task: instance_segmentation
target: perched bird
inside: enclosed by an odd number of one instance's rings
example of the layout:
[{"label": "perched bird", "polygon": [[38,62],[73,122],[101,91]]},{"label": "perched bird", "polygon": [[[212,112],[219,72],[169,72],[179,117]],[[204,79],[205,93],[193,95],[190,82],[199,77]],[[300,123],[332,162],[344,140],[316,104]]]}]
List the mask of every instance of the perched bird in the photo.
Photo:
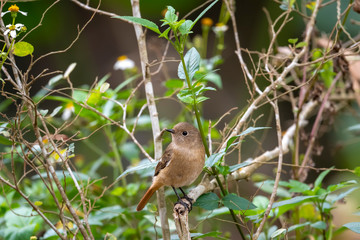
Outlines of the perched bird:
[{"label": "perched bird", "polygon": [[155,169],[155,172],[152,184],[140,201],[137,207],[137,211],[142,210],[156,190],[163,186],[171,186],[175,192],[175,193],[178,198],[179,202],[190,210],[192,209],[181,200],[175,188],[179,188],[184,195],[184,196],[191,204],[191,199],[189,199],[181,188],[181,187],[189,185],[194,182],[202,171],[205,160],[205,149],[199,132],[197,128],[190,124],[185,122],[182,122],[175,125],[173,129],[165,129],[172,134],[172,141],[167,147]]}]

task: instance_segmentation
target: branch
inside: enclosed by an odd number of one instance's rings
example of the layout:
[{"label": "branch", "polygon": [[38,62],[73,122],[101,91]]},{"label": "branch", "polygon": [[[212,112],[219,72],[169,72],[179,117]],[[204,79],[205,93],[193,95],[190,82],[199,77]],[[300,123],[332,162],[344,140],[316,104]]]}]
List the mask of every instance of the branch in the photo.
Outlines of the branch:
[{"label": "branch", "polygon": [[[160,127],[157,109],[156,107],[154,94],[150,71],[146,45],[146,38],[141,26],[137,24],[133,24],[135,31],[138,44],[139,51],[141,62],[141,68],[145,86],[146,97],[152,126],[152,131],[153,135],[155,156],[155,160],[160,160],[162,153],[162,149],[161,138],[157,138],[160,134]],[[159,212],[162,230],[163,235],[163,239],[167,240],[170,239],[170,232],[168,223],[166,206],[164,189],[162,186],[157,192],[157,196]],[[133,14],[136,17],[141,18],[140,9],[140,0],[132,0],[131,2]]]}]

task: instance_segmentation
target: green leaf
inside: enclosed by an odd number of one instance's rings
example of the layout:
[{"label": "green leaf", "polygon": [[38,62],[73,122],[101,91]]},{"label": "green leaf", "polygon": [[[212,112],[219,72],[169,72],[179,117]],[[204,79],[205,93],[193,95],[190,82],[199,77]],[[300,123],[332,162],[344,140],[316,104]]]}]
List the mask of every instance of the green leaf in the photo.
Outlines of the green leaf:
[{"label": "green leaf", "polygon": [[314,198],[317,196],[297,196],[295,197],[287,200],[279,201],[281,202],[276,202],[272,205],[272,209],[286,205],[298,203],[300,203],[300,202],[308,200],[312,198]]},{"label": "green leaf", "polygon": [[327,228],[327,224],[325,222],[321,221],[317,221],[317,222],[311,224],[311,227],[322,230],[325,230]]},{"label": "green leaf", "polygon": [[141,76],[141,74],[137,74],[127,79],[118,85],[114,90],[114,92],[118,93],[116,92],[118,92],[126,86],[135,80],[140,76]]},{"label": "green leaf", "polygon": [[235,171],[246,166],[250,165],[252,162],[251,160],[247,160],[247,161],[234,165],[230,166],[230,169],[229,167],[230,172],[234,172]]},{"label": "green leaf", "polygon": [[271,239],[275,238],[281,235],[286,233],[288,231],[286,230],[288,229],[282,228],[277,230],[271,234]]},{"label": "green leaf", "polygon": [[213,72],[209,72],[211,73],[205,74],[207,75],[203,78],[207,81],[214,83],[217,87],[221,89],[222,87],[222,83],[221,76],[218,74]]},{"label": "green leaf", "polygon": [[360,166],[359,166],[354,169],[354,174],[360,177]]},{"label": "green leaf", "polygon": [[315,181],[314,186],[313,190],[314,189],[318,187],[321,187],[323,179],[327,176],[326,175],[335,167],[331,167],[331,168],[327,170],[322,172],[317,178]]},{"label": "green leaf", "polygon": [[213,210],[218,208],[220,198],[214,193],[210,192],[211,193],[206,193],[202,195],[198,198],[194,204],[194,206],[197,206],[207,210]]},{"label": "green leaf", "polygon": [[190,20],[185,20],[187,21],[183,22],[179,28],[179,30],[182,35],[185,35],[191,33],[190,28],[191,30],[193,22]]},{"label": "green leaf", "polygon": [[159,39],[161,37],[165,37],[163,38],[168,39],[168,34],[171,29],[170,27],[168,28],[164,31],[164,32],[159,35]]},{"label": "green leaf", "polygon": [[229,209],[226,207],[219,207],[221,208],[214,209],[211,213],[207,212],[206,212],[203,214],[197,217],[197,220],[200,221],[201,221],[212,218],[213,217],[221,215],[229,214]]},{"label": "green leaf", "polygon": [[233,193],[226,195],[222,200],[223,204],[230,209],[235,210],[244,210],[253,209],[257,208],[254,204],[247,200],[247,199],[240,197]]},{"label": "green leaf", "polygon": [[166,81],[164,85],[168,88],[171,89],[184,87],[183,86],[184,81],[179,79],[170,79]]},{"label": "green leaf", "polygon": [[214,1],[214,2],[210,4],[207,8],[202,11],[194,21],[190,29],[189,30],[193,29],[192,28],[201,17],[215,4],[219,1],[217,0]]},{"label": "green leaf", "polygon": [[220,174],[224,176],[227,176],[230,172],[229,167],[228,165],[224,165],[218,164],[220,165],[216,165],[216,167],[219,173]]},{"label": "green leaf", "polygon": [[[267,181],[259,182],[255,183],[255,185],[263,191],[267,193],[272,193],[274,186],[274,181],[273,181],[265,180]],[[291,196],[291,195],[288,190],[284,188],[279,186],[277,190],[277,196],[281,197],[290,198]]]},{"label": "green leaf", "polygon": [[281,181],[280,184],[282,186],[288,187],[289,188],[289,192],[295,192],[304,193],[306,191],[310,190],[310,186],[304,183],[294,180],[290,179],[289,182],[285,182]]},{"label": "green leaf", "polygon": [[347,131],[360,131],[360,124],[356,124],[356,125],[351,126],[347,128]]},{"label": "green leaf", "polygon": [[57,75],[51,78],[48,83],[50,86],[53,85],[62,79],[63,79],[63,75],[62,74],[58,74],[60,75]]},{"label": "green leaf", "polygon": [[349,222],[351,223],[347,223],[343,225],[345,227],[356,233],[359,233],[360,235],[360,222]]},{"label": "green leaf", "polygon": [[55,108],[50,115],[50,117],[54,117],[62,108],[62,106],[59,106]]},{"label": "green leaf", "polygon": [[[197,50],[193,47],[188,51],[184,57],[185,67],[187,71],[189,77],[190,83],[192,79],[195,73],[195,72],[199,70],[200,59],[200,55]],[[186,76],[184,71],[184,67],[181,61],[178,68],[178,77],[181,79],[186,80]]]},{"label": "green leaf", "polygon": [[327,188],[327,191],[331,192],[347,187],[351,186],[358,183],[357,182],[356,180],[348,180],[350,181],[341,182],[337,184],[331,185],[330,184]]},{"label": "green leaf", "polygon": [[264,129],[268,129],[271,127],[250,127],[248,128],[238,135],[235,136],[230,138],[229,139],[227,142],[227,147],[226,145],[225,151],[226,151],[231,147],[233,143],[236,139],[237,138],[241,136],[247,135],[255,131]]},{"label": "green leaf", "polygon": [[221,236],[222,232],[216,231],[212,231],[214,232],[203,233],[205,234],[199,234],[195,236],[191,236],[191,239],[196,239],[200,238],[211,237],[217,239],[229,239],[227,238],[221,238]]},{"label": "green leaf", "polygon": [[225,151],[223,151],[213,154],[208,158],[207,159],[205,163],[205,167],[209,168],[210,167],[211,167],[217,163],[219,161],[220,161],[225,154]]},{"label": "green leaf", "polygon": [[167,11],[164,18],[166,20],[165,24],[167,22],[171,24],[176,22],[178,18],[177,14],[176,16],[175,10],[172,6],[168,6],[167,9]]},{"label": "green leaf", "polygon": [[298,38],[291,38],[287,40],[289,41],[288,42],[291,44],[296,44],[298,40]]},{"label": "green leaf", "polygon": [[74,90],[73,93],[72,98],[76,101],[82,103],[86,101],[87,97],[87,93],[84,91],[78,90]]},{"label": "green leaf", "polygon": [[196,98],[196,103],[200,103],[210,98],[203,96],[201,96]]},{"label": "green leaf", "polygon": [[4,217],[6,226],[2,226],[5,228],[4,235],[4,239],[12,240],[23,239],[29,239],[34,234],[39,231],[43,222],[42,218],[39,216],[34,216],[32,208],[24,207],[21,207],[10,210],[12,211],[7,211]]},{"label": "green leaf", "polygon": [[0,144],[5,145],[12,145],[12,143],[9,139],[8,141],[8,138],[4,137],[5,136],[0,135]]},{"label": "green leaf", "polygon": [[177,95],[178,98],[183,102],[187,104],[193,104],[194,102],[193,95],[192,97],[191,91],[188,90],[190,89],[184,89],[180,91]]},{"label": "green leaf", "polygon": [[288,232],[290,232],[297,229],[302,228],[302,227],[310,225],[310,222],[304,222],[306,223],[297,224],[293,225],[288,228]]},{"label": "green leaf", "polygon": [[13,54],[17,56],[22,57],[32,54],[34,50],[34,47],[29,43],[23,41],[15,43],[14,48]]},{"label": "green leaf", "polygon": [[157,164],[157,162],[150,162],[148,161],[147,163],[141,164],[135,167],[129,168],[122,173],[115,181],[115,182],[119,180],[123,177],[131,173],[133,173],[146,169],[154,169]]},{"label": "green leaf", "polygon": [[109,220],[110,220],[120,215],[124,212],[125,209],[118,205],[113,205],[115,206],[106,207],[99,209],[98,210],[91,213],[89,217],[89,224],[92,225],[96,225],[101,226],[104,224],[100,221]]},{"label": "green leaf", "polygon": [[300,48],[308,45],[307,44],[306,42],[300,42],[296,44],[295,47],[296,48]]},{"label": "green leaf", "polygon": [[157,25],[153,22],[149,20],[132,16],[117,16],[113,18],[117,18],[129,21],[133,23],[139,24],[155,32],[156,33],[161,34]]},{"label": "green leaf", "polygon": [[338,195],[333,199],[331,201],[332,204],[344,198],[355,190],[356,190],[360,187],[356,187],[352,188],[342,193],[341,193]]}]

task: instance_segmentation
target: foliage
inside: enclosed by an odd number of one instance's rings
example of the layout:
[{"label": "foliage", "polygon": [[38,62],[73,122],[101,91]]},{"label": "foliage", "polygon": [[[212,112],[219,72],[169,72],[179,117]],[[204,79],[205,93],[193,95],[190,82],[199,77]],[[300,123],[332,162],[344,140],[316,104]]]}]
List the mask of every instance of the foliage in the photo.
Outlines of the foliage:
[{"label": "foliage", "polygon": [[[20,14],[27,16],[15,5],[2,5],[1,22],[3,26],[1,61],[0,144],[1,153],[0,164],[0,227],[0,239],[138,239],[177,238],[174,221],[169,219],[169,237],[160,221],[167,216],[150,202],[142,212],[136,212],[136,205],[148,186],[156,164],[154,150],[160,132],[154,132],[154,118],[159,118],[162,127],[172,126],[179,121],[193,122],[199,128],[206,151],[205,175],[200,183],[189,194],[193,194],[195,202],[190,218],[198,222],[190,234],[192,238],[242,239],[331,239],[348,230],[356,234],[360,233],[360,222],[351,220],[337,227],[334,221],[336,208],[359,189],[359,165],[354,169],[325,168],[313,182],[308,175],[313,169],[317,170],[316,155],[322,154],[319,140],[322,134],[331,130],[331,115],[338,115],[343,111],[357,112],[353,106],[358,100],[356,75],[359,71],[350,64],[358,63],[347,55],[357,55],[358,43],[344,27],[351,7],[340,14],[334,30],[337,34],[319,38],[313,31],[317,14],[324,7],[319,0],[300,3],[294,0],[277,3],[282,12],[270,25],[270,40],[265,51],[246,51],[240,47],[236,25],[234,1],[223,0],[219,11],[216,1],[211,2],[193,19],[182,18],[173,6],[168,6],[159,27],[155,22],[134,16],[120,16],[102,11],[106,15],[125,22],[140,25],[158,36],[157,40],[169,43],[177,53],[179,64],[172,70],[178,74],[161,82],[165,90],[155,94],[148,89],[152,82],[143,79],[157,74],[149,70],[154,65],[144,62],[139,70],[133,61],[123,56],[119,57],[116,66],[123,71],[124,81],[114,86],[109,72],[91,84],[77,85],[72,73],[77,70],[78,64],[72,63],[63,71],[43,69],[40,74],[33,72],[39,61],[59,52],[51,52],[38,57],[40,50],[28,40],[27,29],[20,21]],[[204,112],[204,104],[212,104],[210,96],[219,95],[226,82],[218,71],[227,60],[224,56],[225,38],[229,20],[233,21],[237,55],[247,89],[247,104],[242,110],[232,109],[213,119],[207,118]],[[288,36],[287,45],[280,47],[284,26],[293,21],[293,16],[304,17],[305,31],[301,40]],[[182,108],[171,121],[167,116],[153,116],[149,111],[164,99],[172,99]],[[291,126],[286,129],[279,108],[284,108],[278,101],[288,101],[291,106]],[[253,172],[264,165],[270,168],[272,159],[276,160],[275,176],[257,175]],[[334,181],[328,176],[335,171],[349,172],[350,179]],[[211,8],[219,13],[219,22],[212,28],[212,20],[204,17]],[[221,219],[231,223],[237,232],[229,233],[216,223]],[[246,144],[256,145],[258,149],[248,159],[245,152]],[[269,123],[264,126],[262,105],[271,110]],[[75,4],[94,12],[98,10],[79,1],[73,0]],[[242,189],[241,179],[248,179],[253,189]],[[166,191],[167,206],[171,206],[175,196]],[[87,22],[65,51],[73,46],[88,23]],[[195,26],[201,22],[202,36],[195,35]],[[270,139],[273,149],[266,150],[265,137]],[[346,129],[356,134],[359,128],[357,124]],[[287,165],[289,173],[284,176],[282,166]],[[208,47],[208,41],[214,41],[213,50]],[[338,100],[344,93],[352,97]],[[340,46],[346,39],[352,43]],[[248,55],[247,63],[243,58],[244,52]],[[27,67],[19,61],[27,59]],[[289,156],[288,162],[284,164],[284,156]],[[43,13],[56,6],[57,1]],[[169,137],[164,135],[164,141],[169,142]],[[40,79],[47,79],[43,85]],[[167,64],[158,60],[159,65]]]}]

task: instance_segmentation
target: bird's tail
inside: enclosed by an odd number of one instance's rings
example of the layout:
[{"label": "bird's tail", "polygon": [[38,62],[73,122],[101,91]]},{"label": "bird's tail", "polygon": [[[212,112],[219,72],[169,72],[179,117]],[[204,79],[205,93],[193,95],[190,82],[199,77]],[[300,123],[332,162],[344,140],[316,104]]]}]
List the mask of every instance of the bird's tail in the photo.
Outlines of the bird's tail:
[{"label": "bird's tail", "polygon": [[163,186],[164,185],[154,182],[147,191],[140,201],[136,209],[138,211],[142,210],[151,197],[159,188]]}]

